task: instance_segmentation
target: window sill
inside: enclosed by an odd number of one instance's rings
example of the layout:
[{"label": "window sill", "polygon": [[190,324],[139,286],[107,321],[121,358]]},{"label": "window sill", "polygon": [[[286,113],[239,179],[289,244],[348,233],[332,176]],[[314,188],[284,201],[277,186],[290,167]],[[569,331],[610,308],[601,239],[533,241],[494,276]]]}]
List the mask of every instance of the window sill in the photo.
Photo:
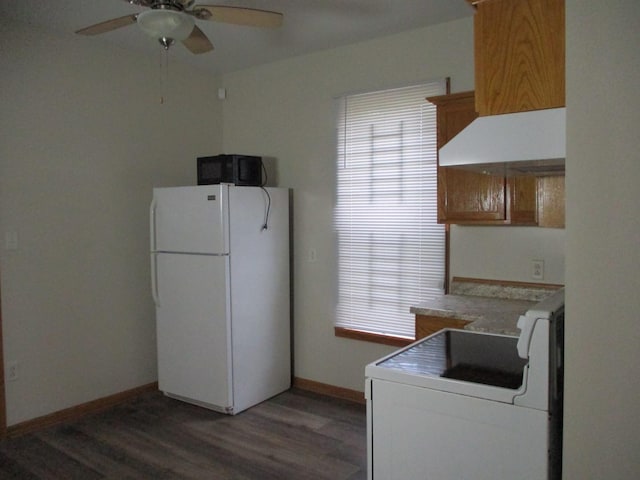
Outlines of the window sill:
[{"label": "window sill", "polygon": [[334,327],[334,332],[336,337],[347,338],[356,340],[382,344],[398,347],[404,347],[415,341],[414,339],[410,338],[377,334],[373,333],[350,329],[342,327]]}]

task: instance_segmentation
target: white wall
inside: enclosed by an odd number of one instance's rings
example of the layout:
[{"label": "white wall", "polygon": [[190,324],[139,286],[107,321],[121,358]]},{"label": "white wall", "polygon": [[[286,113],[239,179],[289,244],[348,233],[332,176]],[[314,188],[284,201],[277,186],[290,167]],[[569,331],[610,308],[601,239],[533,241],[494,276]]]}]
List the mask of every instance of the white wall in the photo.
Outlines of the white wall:
[{"label": "white wall", "polygon": [[[221,107],[215,96],[217,81],[192,69],[170,62],[165,105],[160,105],[158,56],[149,58],[104,46],[99,40],[72,36],[60,37],[13,23],[2,26],[0,85],[0,257],[5,361],[19,361],[19,380],[6,383],[8,425],[156,381],[155,323],[149,291],[148,210],[152,186],[195,183],[195,157],[221,150]],[[18,250],[5,250],[5,233],[17,232]]]},{"label": "white wall", "polygon": [[[565,229],[549,229],[533,227],[490,227],[468,226],[452,226],[450,246],[450,276],[543,283],[556,284],[565,284]],[[544,261],[544,278],[540,280],[531,278],[533,259]]]},{"label": "white wall", "polygon": [[638,372],[640,361],[640,138],[637,131],[640,124],[640,96],[637,91],[640,74],[640,13],[637,0],[588,1],[567,0],[567,118],[568,132],[567,175],[567,254],[566,383],[564,479],[637,479],[640,474],[640,384]]}]

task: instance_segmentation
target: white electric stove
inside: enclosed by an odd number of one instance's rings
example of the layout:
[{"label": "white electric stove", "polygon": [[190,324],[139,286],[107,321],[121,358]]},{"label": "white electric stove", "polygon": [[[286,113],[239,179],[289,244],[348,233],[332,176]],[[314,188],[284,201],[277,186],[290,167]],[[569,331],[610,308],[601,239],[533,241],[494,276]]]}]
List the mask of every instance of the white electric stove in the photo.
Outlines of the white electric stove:
[{"label": "white electric stove", "polygon": [[488,480],[548,480],[560,478],[561,472],[564,292],[560,290],[528,311],[517,323],[522,333],[517,337],[462,330],[445,329],[369,365],[365,368],[368,436],[368,478],[372,480],[415,479],[442,480],[459,479]]}]

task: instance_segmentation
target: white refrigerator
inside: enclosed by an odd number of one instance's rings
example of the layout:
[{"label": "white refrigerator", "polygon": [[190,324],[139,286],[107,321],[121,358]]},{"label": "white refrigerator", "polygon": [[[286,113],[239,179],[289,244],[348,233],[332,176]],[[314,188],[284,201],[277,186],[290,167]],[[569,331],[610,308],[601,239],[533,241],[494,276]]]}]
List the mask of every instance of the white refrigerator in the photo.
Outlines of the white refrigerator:
[{"label": "white refrigerator", "polygon": [[156,309],[159,389],[168,396],[228,414],[236,414],[288,389],[291,381],[289,256],[289,193],[287,189],[221,185],[187,187],[155,188],[150,210],[151,266],[151,288]]}]

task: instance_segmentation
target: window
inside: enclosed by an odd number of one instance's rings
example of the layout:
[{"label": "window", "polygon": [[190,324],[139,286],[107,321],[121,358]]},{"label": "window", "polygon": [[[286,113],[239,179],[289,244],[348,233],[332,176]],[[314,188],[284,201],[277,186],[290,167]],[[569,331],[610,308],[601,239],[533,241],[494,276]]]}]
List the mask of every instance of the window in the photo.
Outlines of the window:
[{"label": "window", "polygon": [[414,338],[414,317],[409,308],[443,292],[445,248],[445,226],[437,224],[436,108],[424,98],[444,93],[444,81],[422,85],[347,96],[339,98],[337,161],[337,199],[334,218],[338,239],[338,271],[339,279],[336,327],[388,336]]}]

